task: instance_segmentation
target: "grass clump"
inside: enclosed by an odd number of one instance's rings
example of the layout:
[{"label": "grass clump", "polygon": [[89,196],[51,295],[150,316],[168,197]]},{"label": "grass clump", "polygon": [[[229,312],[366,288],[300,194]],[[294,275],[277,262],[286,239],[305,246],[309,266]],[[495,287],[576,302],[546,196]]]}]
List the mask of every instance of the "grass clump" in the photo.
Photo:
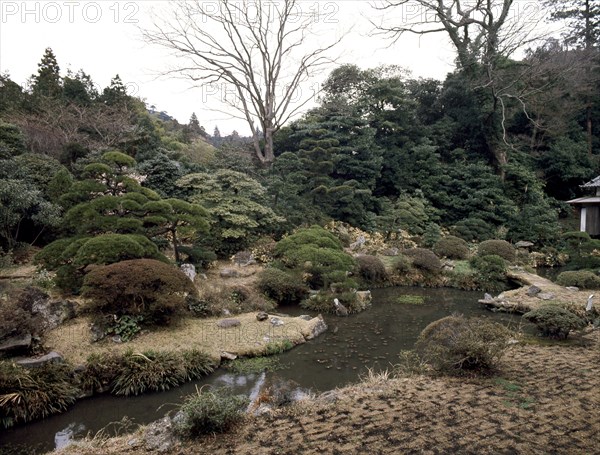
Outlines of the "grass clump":
[{"label": "grass clump", "polygon": [[157,351],[148,351],[141,353],[136,353],[129,351],[123,354],[114,354],[106,353],[89,357],[84,371],[81,376],[82,386],[84,390],[98,391],[109,390],[116,395],[130,396],[148,392],[164,391],[205,375],[213,371],[215,367],[214,361],[207,355],[197,350],[190,350],[181,352]]},{"label": "grass clump", "polygon": [[467,372],[478,372],[483,373],[492,370],[507,348],[511,333],[506,327],[482,318],[472,318],[468,319],[461,315],[453,315],[438,320],[428,325],[421,333],[415,346],[416,351],[422,359],[439,372],[453,374],[459,374]]},{"label": "grass clump", "polygon": [[487,240],[480,243],[478,247],[478,256],[482,257],[492,255],[500,256],[502,258],[510,262],[514,261],[516,257],[516,253],[515,249],[509,242],[502,240]]},{"label": "grass clump", "polygon": [[575,286],[581,289],[600,289],[600,277],[590,271],[582,270],[580,271],[567,271],[559,274],[556,280],[557,284],[564,286]]},{"label": "grass clump", "polygon": [[269,298],[280,304],[298,304],[308,293],[309,289],[301,280],[292,274],[275,268],[267,268],[260,273],[257,282],[257,288]]},{"label": "grass clump", "polygon": [[294,346],[293,342],[287,338],[282,340],[270,341],[266,346],[264,351],[264,355],[268,356],[277,355],[281,354],[293,348]]},{"label": "grass clump", "polygon": [[572,330],[579,330],[585,326],[585,321],[566,309],[556,305],[549,304],[545,304],[536,309],[524,314],[523,318],[536,325],[542,336],[555,339],[566,339]]},{"label": "grass clump", "polygon": [[274,303],[266,299],[256,290],[249,286],[237,284],[236,285],[204,287],[200,290],[197,298],[188,298],[188,306],[195,316],[199,317],[218,316],[222,316],[226,310],[232,314],[237,314],[256,311],[263,311],[267,312],[272,311],[275,307]]},{"label": "grass clump", "polygon": [[449,235],[439,240],[434,246],[433,250],[437,256],[460,260],[468,258],[469,252],[468,243],[464,240],[455,236]]},{"label": "grass clump", "polygon": [[406,294],[408,295],[404,295],[398,296],[395,300],[395,302],[399,304],[417,305],[421,305],[424,304],[425,300],[423,296],[416,295],[412,295]]},{"label": "grass clump", "polygon": [[251,374],[255,374],[263,372],[273,372],[282,369],[283,367],[280,363],[279,359],[275,357],[254,357],[252,358],[244,358],[236,359],[224,365],[224,368],[236,374],[241,374],[246,375]]},{"label": "grass clump", "polygon": [[78,392],[73,383],[69,365],[60,363],[50,363],[40,367],[29,369],[8,361],[0,361],[0,421],[3,427],[7,428],[17,424],[43,418],[56,413],[62,412],[75,402]]},{"label": "grass clump", "polygon": [[243,419],[245,409],[249,404],[249,398],[243,395],[233,395],[228,391],[224,389],[215,389],[211,390],[197,390],[197,393],[188,396],[180,408],[183,416],[176,424],[176,429],[177,433],[186,438],[191,439],[204,435],[222,433],[227,431]]}]

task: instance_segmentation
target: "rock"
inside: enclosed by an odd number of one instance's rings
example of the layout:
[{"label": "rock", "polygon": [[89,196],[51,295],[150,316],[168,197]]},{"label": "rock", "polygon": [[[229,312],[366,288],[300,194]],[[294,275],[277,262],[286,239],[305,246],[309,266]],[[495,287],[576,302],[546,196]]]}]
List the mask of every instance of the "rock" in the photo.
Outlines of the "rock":
[{"label": "rock", "polygon": [[359,303],[369,303],[372,301],[372,297],[371,292],[370,290],[366,291],[358,291],[356,292],[356,296],[358,300]]},{"label": "rock", "polygon": [[483,301],[487,302],[494,301],[494,299],[489,293],[485,293],[484,296],[484,297]]},{"label": "rock", "polygon": [[306,337],[307,341],[315,338],[325,332],[328,328],[322,316],[322,315],[319,314],[315,319],[315,323],[312,328],[311,332]]},{"label": "rock", "polygon": [[273,317],[270,319],[270,323],[275,327],[282,326],[285,324],[283,320],[277,317]]},{"label": "rock", "polygon": [[94,323],[90,326],[91,340],[93,342],[97,342],[103,339],[106,335],[105,329],[100,324]]},{"label": "rock", "polygon": [[237,355],[224,351],[222,352],[221,353],[221,358],[224,359],[229,360],[233,360],[237,359]]},{"label": "rock", "polygon": [[542,290],[538,287],[534,285],[532,285],[527,289],[526,294],[531,297],[533,297],[539,294]]},{"label": "rock", "polygon": [[224,319],[220,320],[216,323],[219,328],[228,328],[237,327],[241,325],[241,321],[237,319],[231,318],[227,319]]},{"label": "rock", "polygon": [[72,319],[76,316],[76,305],[74,302],[67,300],[51,300],[48,298],[42,298],[32,303],[31,310],[33,314],[38,315],[42,318],[42,324],[45,330],[49,330],[54,329],[66,321]]},{"label": "rock", "polygon": [[206,274],[204,273],[200,273],[199,276],[204,280],[208,280],[208,278]]},{"label": "rock", "polygon": [[268,319],[269,315],[265,312],[259,312],[258,314],[257,312],[256,319],[259,321],[264,321]]},{"label": "rock", "polygon": [[341,304],[337,298],[334,299],[335,310],[335,314],[338,316],[348,316],[349,312],[345,306]]},{"label": "rock", "polygon": [[361,247],[366,243],[366,239],[364,235],[360,235],[357,240],[357,241],[351,244],[350,245],[350,249],[353,250],[354,250]]},{"label": "rock", "polygon": [[231,312],[227,309],[223,309],[222,312],[224,316],[230,316],[231,314]]},{"label": "rock", "polygon": [[220,276],[223,278],[235,278],[239,277],[239,272],[233,269],[225,268],[220,271]]},{"label": "rock", "polygon": [[0,354],[13,354],[26,351],[30,348],[32,341],[32,335],[28,333],[17,337],[10,338],[3,341],[0,345]]},{"label": "rock", "polygon": [[579,288],[574,286],[568,286],[564,289],[570,290],[568,291],[578,292],[579,290]]},{"label": "rock", "polygon": [[445,260],[442,264],[442,269],[448,271],[454,270],[455,266],[455,265],[454,261],[450,260]]},{"label": "rock", "polygon": [[197,275],[195,265],[186,263],[181,265],[181,271],[193,282],[194,282],[196,275]]},{"label": "rock", "polygon": [[237,253],[232,257],[232,261],[237,265],[243,267],[256,263],[256,262],[253,256],[250,252],[246,251],[242,251]]},{"label": "rock", "polygon": [[53,351],[48,354],[41,357],[35,358],[29,358],[17,361],[16,363],[24,367],[30,368],[34,368],[43,366],[47,364],[56,362],[57,363],[63,362],[63,357],[58,353]]},{"label": "rock", "polygon": [[395,248],[388,248],[381,251],[381,254],[385,256],[398,256],[399,254],[399,249],[394,247]]},{"label": "rock", "polygon": [[555,294],[551,293],[538,293],[537,296],[539,299],[544,300],[552,300],[556,298]]},{"label": "rock", "polygon": [[314,319],[309,315],[301,315],[297,317],[303,320],[310,321],[312,319]]},{"label": "rock", "polygon": [[525,241],[520,241],[515,244],[516,249],[517,248],[529,248],[534,246],[534,244],[533,242]]},{"label": "rock", "polygon": [[123,342],[121,336],[117,335],[116,335],[111,338],[111,340],[115,343],[121,343]]},{"label": "rock", "polygon": [[173,424],[172,420],[168,417],[165,417],[148,425],[145,430],[142,437],[143,437],[145,448],[147,452],[155,451],[159,453],[164,453],[169,451],[179,442],[174,433]]}]

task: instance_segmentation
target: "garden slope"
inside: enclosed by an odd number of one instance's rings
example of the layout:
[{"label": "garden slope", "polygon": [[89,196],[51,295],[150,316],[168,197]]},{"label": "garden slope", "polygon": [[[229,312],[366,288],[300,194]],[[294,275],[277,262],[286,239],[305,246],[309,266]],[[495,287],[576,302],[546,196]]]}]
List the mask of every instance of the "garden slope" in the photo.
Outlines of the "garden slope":
[{"label": "garden slope", "polygon": [[[587,454],[600,453],[598,437],[600,433],[600,333],[596,332],[587,336],[591,343],[586,346],[560,345],[520,345],[513,347],[504,359],[496,377],[473,379],[414,377],[390,380],[374,380],[337,391],[338,400],[332,403],[317,400],[305,402],[279,414],[248,419],[246,423],[232,434],[207,438],[172,450],[172,454],[335,454],[453,453],[462,454]],[[147,453],[137,437],[125,436],[89,448],[81,447],[67,449],[69,453],[88,454]]]}]

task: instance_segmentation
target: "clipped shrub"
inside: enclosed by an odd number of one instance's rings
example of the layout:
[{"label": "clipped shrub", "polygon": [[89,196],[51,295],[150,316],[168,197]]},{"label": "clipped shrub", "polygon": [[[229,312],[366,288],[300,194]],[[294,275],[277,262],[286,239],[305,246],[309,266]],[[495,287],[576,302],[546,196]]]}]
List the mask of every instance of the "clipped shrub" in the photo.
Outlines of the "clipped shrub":
[{"label": "clipped shrub", "polygon": [[260,273],[257,282],[258,289],[271,299],[280,304],[298,304],[308,293],[309,289],[300,279],[290,273],[274,268],[267,268]]},{"label": "clipped shrub", "polygon": [[185,246],[178,246],[177,249],[180,254],[187,256],[187,258],[185,261],[193,264],[199,268],[205,269],[209,267],[211,263],[217,260],[217,256],[215,252],[201,246],[196,245],[191,247]]},{"label": "clipped shrub", "polygon": [[456,236],[449,235],[439,240],[434,246],[433,250],[439,257],[446,257],[450,259],[455,259],[459,260],[467,258],[469,254],[469,249],[466,241]]},{"label": "clipped shrub", "polygon": [[556,305],[550,304],[545,304],[536,309],[524,314],[523,318],[535,324],[542,335],[546,337],[558,339],[566,339],[572,330],[579,330],[585,326],[585,321],[580,318],[566,309]]},{"label": "clipped shrub", "polygon": [[467,218],[457,223],[452,229],[453,234],[463,239],[468,242],[477,241],[484,241],[493,238],[495,230],[493,226],[481,219],[477,218]]},{"label": "clipped shrub", "polygon": [[461,315],[452,315],[433,322],[426,327],[419,336],[415,348],[420,357],[438,371],[445,373],[461,373],[469,371],[484,372],[492,369],[507,349],[511,333],[506,327],[482,318],[472,318],[468,319]]},{"label": "clipped shrub", "polygon": [[412,268],[412,260],[408,257],[402,254],[400,254],[394,258],[394,262],[393,267],[396,273],[404,274],[409,272]]},{"label": "clipped shrub", "polygon": [[499,256],[508,261],[511,262],[515,260],[516,254],[515,248],[508,242],[503,240],[489,240],[482,242],[478,245],[477,254],[482,257],[484,256],[493,255]]},{"label": "clipped shrub", "polygon": [[566,271],[559,274],[556,280],[557,284],[564,286],[574,286],[583,289],[600,289],[600,277],[591,271],[583,270],[578,271]]},{"label": "clipped shrub", "polygon": [[0,361],[0,420],[4,429],[16,424],[46,417],[55,413],[61,412],[74,403],[78,392],[71,380],[69,365],[58,363],[52,363],[36,368],[28,369],[8,361]]},{"label": "clipped shrub", "polygon": [[497,255],[487,255],[485,256],[472,258],[470,262],[471,266],[475,269],[475,273],[474,277],[477,284],[478,289],[491,292],[497,292],[503,290],[506,286],[507,282],[507,278],[506,274],[507,270],[505,260],[501,257]]},{"label": "clipped shrub", "polygon": [[351,291],[347,292],[335,292],[337,293],[326,291],[328,292],[321,292],[302,301],[300,305],[303,308],[316,313],[325,313],[336,314],[336,308],[334,303],[334,299],[337,298],[342,305],[346,308],[349,314],[355,314],[365,310],[372,304],[368,301],[362,301],[357,297],[356,293]]},{"label": "clipped shrub", "polygon": [[109,389],[113,394],[126,396],[137,395],[148,392],[163,391],[201,377],[213,371],[215,367],[214,361],[206,354],[197,350],[188,350],[179,352],[159,351],[146,351],[142,353],[135,353],[129,350],[123,354],[106,353],[93,355],[88,358],[85,369],[81,375],[81,386],[83,390],[98,391]]},{"label": "clipped shrub", "polygon": [[243,395],[232,395],[229,390],[221,389],[203,390],[199,389],[197,393],[187,397],[180,410],[183,414],[183,419],[179,420],[176,425],[176,431],[182,436],[186,438],[194,438],[202,435],[222,433],[227,431],[243,419],[245,409],[249,404],[249,398]]},{"label": "clipped shrub", "polygon": [[110,314],[120,317],[124,315],[137,316],[142,316],[145,322],[150,324],[167,325],[173,315],[182,310],[186,309],[186,294],[196,294],[196,289],[186,275],[178,269],[165,263],[150,259],[137,259],[104,266],[99,266],[90,271],[85,277],[82,295],[90,300],[89,308],[93,313]]},{"label": "clipped shrub", "polygon": [[383,263],[378,257],[370,255],[357,256],[356,260],[358,268],[358,274],[366,283],[381,283],[387,281],[387,272]]},{"label": "clipped shrub", "polygon": [[306,228],[300,229],[291,235],[280,240],[275,247],[274,253],[276,257],[285,256],[289,251],[293,251],[304,245],[312,245],[317,247],[338,250],[342,250],[342,243],[332,233],[317,225]]},{"label": "clipped shrub", "polygon": [[430,250],[425,249],[421,248],[414,248],[412,249],[404,250],[403,253],[406,256],[412,259],[412,264],[413,266],[428,272],[438,272],[442,269],[442,265],[438,257]]}]

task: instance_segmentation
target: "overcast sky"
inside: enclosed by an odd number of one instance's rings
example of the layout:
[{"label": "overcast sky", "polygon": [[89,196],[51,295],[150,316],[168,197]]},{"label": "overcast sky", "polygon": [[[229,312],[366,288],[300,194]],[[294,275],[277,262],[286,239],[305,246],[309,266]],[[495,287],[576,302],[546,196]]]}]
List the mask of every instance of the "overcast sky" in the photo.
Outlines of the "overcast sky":
[{"label": "overcast sky", "polygon": [[[187,82],[171,78],[157,78],[157,74],[169,67],[170,58],[165,51],[148,45],[142,40],[139,27],[150,27],[150,11],[161,11],[170,6],[168,1],[121,1],[111,0],[89,1],[19,1],[1,0],[0,5],[0,73],[8,72],[15,82],[22,84],[34,73],[46,47],[53,48],[63,75],[68,68],[75,72],[82,68],[101,87],[106,87],[117,72],[127,85],[131,94],[140,97],[158,109],[166,111],[183,123],[187,123],[192,112],[196,112],[201,124],[211,133],[217,124],[224,135],[235,129],[242,134],[249,134],[248,127],[238,120],[227,119],[225,115],[209,110],[218,106],[218,96],[211,93],[210,89],[191,88]],[[433,34],[422,37],[407,35],[391,46],[385,38],[369,36],[373,28],[368,19],[378,22],[381,18],[381,12],[374,10],[371,5],[381,2],[353,1],[306,0],[300,3],[303,12],[320,12],[321,17],[314,27],[323,40],[335,39],[344,33],[345,37],[335,52],[339,63],[353,63],[365,68],[374,67],[384,64],[395,64],[406,68],[416,77],[443,79],[448,72],[453,70],[454,52],[445,35]],[[540,12],[539,1],[519,1],[513,14],[533,17]],[[395,11],[395,20],[407,20],[423,12],[410,7]],[[327,72],[304,84],[308,89],[326,76]],[[204,3],[219,3],[215,0],[207,0]]]}]

